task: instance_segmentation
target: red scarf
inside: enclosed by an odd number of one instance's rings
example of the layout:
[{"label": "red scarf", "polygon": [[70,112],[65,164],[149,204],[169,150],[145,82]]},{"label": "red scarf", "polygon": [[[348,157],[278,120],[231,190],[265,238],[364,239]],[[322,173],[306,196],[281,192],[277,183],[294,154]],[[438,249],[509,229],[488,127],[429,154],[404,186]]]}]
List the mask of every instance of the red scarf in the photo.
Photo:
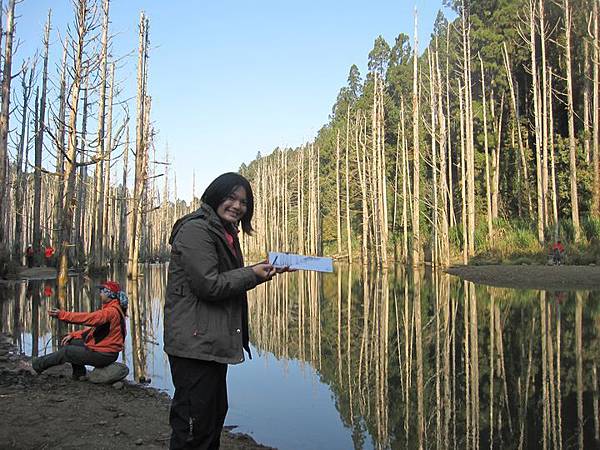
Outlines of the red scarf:
[{"label": "red scarf", "polygon": [[236,257],[238,256],[237,253],[234,243],[235,239],[233,235],[226,229],[225,230],[225,235],[228,245]]}]

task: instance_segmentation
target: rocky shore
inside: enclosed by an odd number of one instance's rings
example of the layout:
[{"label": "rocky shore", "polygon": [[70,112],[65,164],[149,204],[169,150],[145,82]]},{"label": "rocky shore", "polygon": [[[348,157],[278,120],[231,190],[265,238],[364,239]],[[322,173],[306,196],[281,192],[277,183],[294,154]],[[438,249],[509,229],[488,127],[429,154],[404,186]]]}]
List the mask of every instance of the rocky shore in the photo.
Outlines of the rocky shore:
[{"label": "rocky shore", "polygon": [[[66,365],[55,367],[38,376],[32,369],[29,358],[17,353],[10,336],[0,334],[0,447],[12,449],[73,449],[77,448],[96,449],[168,449],[169,436],[168,413],[170,401],[168,395],[160,391],[128,382],[118,383],[114,386],[93,384],[86,381],[72,381],[70,375],[70,367]],[[246,435],[224,430],[221,440],[221,448],[250,450],[267,449]]]}]

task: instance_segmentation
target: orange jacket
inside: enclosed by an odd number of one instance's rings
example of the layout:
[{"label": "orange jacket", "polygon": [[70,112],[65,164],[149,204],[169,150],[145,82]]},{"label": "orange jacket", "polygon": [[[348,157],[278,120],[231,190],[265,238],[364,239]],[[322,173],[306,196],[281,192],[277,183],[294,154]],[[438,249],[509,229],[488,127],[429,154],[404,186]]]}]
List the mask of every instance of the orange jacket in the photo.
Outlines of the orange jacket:
[{"label": "orange jacket", "polygon": [[120,307],[119,301],[115,299],[103,304],[101,309],[90,313],[82,312],[75,312],[59,311],[58,319],[70,323],[86,325],[93,327],[73,332],[69,335],[76,339],[84,339],[85,346],[91,350],[101,352],[119,352],[123,350],[124,344],[125,324],[124,315]]}]

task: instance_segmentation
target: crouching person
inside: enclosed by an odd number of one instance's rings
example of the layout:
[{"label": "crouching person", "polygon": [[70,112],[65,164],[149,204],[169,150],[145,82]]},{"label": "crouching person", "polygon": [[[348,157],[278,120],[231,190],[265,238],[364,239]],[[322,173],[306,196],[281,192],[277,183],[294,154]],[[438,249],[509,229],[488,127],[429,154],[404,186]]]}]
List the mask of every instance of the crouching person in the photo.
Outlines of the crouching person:
[{"label": "crouching person", "polygon": [[88,313],[84,312],[70,312],[54,309],[49,310],[49,316],[68,323],[87,325],[89,328],[72,332],[65,336],[61,342],[61,348],[55,352],[32,360],[32,367],[37,373],[41,373],[48,368],[68,362],[72,364],[73,374],[73,379],[77,380],[81,377],[86,375],[85,365],[100,367],[108,366],[117,360],[119,353],[123,350],[126,331],[125,319],[127,311],[127,298],[117,282],[107,281],[99,287],[102,304],[102,309]]}]

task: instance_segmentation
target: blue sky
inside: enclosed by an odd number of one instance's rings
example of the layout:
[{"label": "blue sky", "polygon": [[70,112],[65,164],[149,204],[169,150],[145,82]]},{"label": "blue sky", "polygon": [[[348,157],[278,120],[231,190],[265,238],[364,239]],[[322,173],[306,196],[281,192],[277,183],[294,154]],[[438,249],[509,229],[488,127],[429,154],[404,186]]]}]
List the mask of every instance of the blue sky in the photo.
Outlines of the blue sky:
[{"label": "blue sky", "polygon": [[[145,10],[150,20],[149,90],[153,100],[152,118],[158,133],[156,143],[159,154],[163,155],[167,142],[177,177],[178,197],[190,200],[192,192],[192,173],[196,172],[196,195],[200,195],[211,180],[223,172],[237,170],[242,163],[249,163],[258,153],[268,154],[277,146],[297,146],[312,139],[328,117],[339,90],[345,84],[350,66],[356,63],[364,77],[369,52],[376,37],[381,34],[390,44],[400,32],[413,34],[413,12],[415,5],[419,13],[420,49],[426,46],[441,1],[326,1],[253,1],[111,0],[111,32],[116,34],[114,41],[114,57],[123,57],[137,48],[137,27],[140,11]],[[17,6],[17,38],[22,40],[16,60],[32,55],[40,46],[47,9],[53,8],[52,75],[57,79],[57,65],[60,59],[58,35],[72,19],[72,5],[70,0],[26,0]],[[121,98],[135,96],[136,58],[132,55],[123,60],[116,77],[123,89]],[[130,111],[135,111],[135,99],[130,102]]]}]

